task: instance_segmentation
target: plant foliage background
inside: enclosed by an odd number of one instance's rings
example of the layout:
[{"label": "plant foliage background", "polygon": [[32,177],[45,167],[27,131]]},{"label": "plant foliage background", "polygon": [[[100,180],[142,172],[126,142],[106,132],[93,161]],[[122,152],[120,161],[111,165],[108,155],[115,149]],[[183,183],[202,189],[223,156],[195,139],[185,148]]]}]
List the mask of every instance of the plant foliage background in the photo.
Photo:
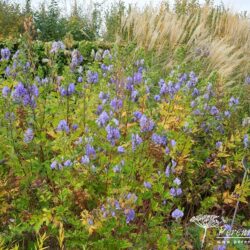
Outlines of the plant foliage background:
[{"label": "plant foliage background", "polygon": [[[249,165],[249,133],[250,119],[249,100],[250,86],[249,53],[249,22],[247,14],[233,14],[222,5],[216,7],[209,1],[202,7],[195,1],[176,1],[173,9],[165,1],[155,10],[148,8],[140,10],[119,2],[112,5],[105,13],[101,11],[101,5],[96,3],[91,13],[87,16],[75,2],[70,17],[61,16],[57,1],[52,0],[47,7],[44,3],[39,10],[33,11],[29,0],[23,10],[18,5],[0,1],[1,52],[0,67],[0,172],[1,176],[0,183],[0,249],[202,249],[247,249],[247,244],[225,244],[216,240],[217,228],[209,230],[202,247],[203,231],[189,220],[195,215],[211,214],[226,218],[221,227],[226,231],[236,228],[249,228],[249,166],[242,166],[243,157]],[[230,225],[237,202],[239,206],[234,225]],[[245,171],[247,181],[241,182]]]}]

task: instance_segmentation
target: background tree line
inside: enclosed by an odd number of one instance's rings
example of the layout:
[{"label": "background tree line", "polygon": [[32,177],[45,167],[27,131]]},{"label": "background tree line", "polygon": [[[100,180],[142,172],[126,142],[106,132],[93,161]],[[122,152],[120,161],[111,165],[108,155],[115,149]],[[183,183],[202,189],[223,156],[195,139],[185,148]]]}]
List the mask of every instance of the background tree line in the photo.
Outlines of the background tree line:
[{"label": "background tree line", "polygon": [[39,9],[32,9],[31,4],[32,0],[27,0],[23,7],[16,3],[12,3],[4,0],[0,0],[0,40],[16,38],[23,34],[24,30],[24,22],[26,17],[32,17],[34,28],[34,39],[45,41],[62,40],[66,35],[70,35],[75,41],[88,40],[92,41],[102,37],[109,41],[113,41],[115,38],[115,34],[121,23],[121,17],[125,11],[125,6],[123,1],[121,1],[114,3],[107,9],[103,11],[103,4],[95,2],[90,13],[86,13],[85,7],[88,8],[88,6],[81,7],[77,5],[77,1],[74,1],[72,5],[71,12],[68,16],[62,15],[57,0],[51,0],[47,6],[46,6],[45,2],[42,2]]}]

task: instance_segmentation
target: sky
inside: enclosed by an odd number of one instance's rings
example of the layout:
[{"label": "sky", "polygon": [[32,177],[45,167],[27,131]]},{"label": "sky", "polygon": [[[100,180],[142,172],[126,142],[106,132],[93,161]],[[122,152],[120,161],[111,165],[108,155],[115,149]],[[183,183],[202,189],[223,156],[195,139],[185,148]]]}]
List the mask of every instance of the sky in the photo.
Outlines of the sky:
[{"label": "sky", "polygon": [[[222,2],[224,3],[226,7],[230,7],[233,11],[246,11],[250,12],[250,0],[214,0],[214,4],[218,4]],[[126,4],[133,3],[131,4],[136,4],[137,6],[142,7],[150,3],[154,5],[158,4],[157,3],[161,2],[161,0],[123,0]],[[59,5],[65,12],[69,12],[70,11],[70,7],[74,0],[57,0]],[[78,0],[76,1],[80,4],[78,5],[83,5],[87,3],[96,2],[100,3],[104,2],[108,5],[114,1],[116,0]],[[37,8],[38,8],[40,2],[43,2],[43,0],[31,0],[32,4],[32,7]],[[19,3],[23,6],[25,2],[25,0],[9,0],[10,2],[14,2]],[[205,0],[200,0],[201,4],[205,2]],[[45,1],[47,2],[47,3],[51,1],[49,0]],[[170,0],[171,3],[174,0]]]}]

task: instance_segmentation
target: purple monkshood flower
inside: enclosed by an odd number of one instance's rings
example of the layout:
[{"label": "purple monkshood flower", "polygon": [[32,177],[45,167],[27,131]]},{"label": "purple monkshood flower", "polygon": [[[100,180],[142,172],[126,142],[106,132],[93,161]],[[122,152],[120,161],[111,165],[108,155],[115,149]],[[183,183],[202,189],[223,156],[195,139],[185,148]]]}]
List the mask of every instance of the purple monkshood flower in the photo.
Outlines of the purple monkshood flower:
[{"label": "purple monkshood flower", "polygon": [[192,95],[194,97],[198,96],[199,94],[199,90],[196,88],[194,88]]},{"label": "purple monkshood flower", "polygon": [[72,127],[72,128],[74,131],[77,130],[78,126],[77,124],[73,124]]},{"label": "purple monkshood flower", "polygon": [[231,225],[227,224],[224,225],[225,230],[229,231],[233,230],[232,229]]},{"label": "purple monkshood flower", "polygon": [[71,160],[66,160],[64,163],[65,168],[66,167],[69,167],[73,165],[71,164],[73,164]]},{"label": "purple monkshood flower", "polygon": [[30,128],[29,128],[25,131],[24,136],[24,141],[25,143],[29,143],[33,140],[34,136],[34,133],[32,129]]},{"label": "purple monkshood flower", "polygon": [[151,138],[152,140],[155,144],[165,146],[167,142],[167,140],[166,136],[161,136],[155,133],[154,133]]},{"label": "purple monkshood flower", "polygon": [[95,158],[96,152],[93,146],[92,146],[88,143],[85,148],[86,155],[89,156],[87,157],[94,156]]},{"label": "purple monkshood flower", "polygon": [[162,79],[160,79],[158,83],[159,87],[161,88],[165,83],[166,82]]},{"label": "purple monkshood flower", "polygon": [[219,141],[217,142],[216,143],[216,148],[218,149],[222,147],[222,143],[223,142]]},{"label": "purple monkshood flower", "polygon": [[6,47],[6,48],[1,49],[1,60],[9,60],[11,55],[11,54],[10,50]]},{"label": "purple monkshood flower", "polygon": [[67,90],[65,88],[61,87],[59,89],[61,96],[66,96],[67,94]]},{"label": "purple monkshood flower", "polygon": [[127,80],[126,85],[126,89],[131,92],[134,88],[133,82],[133,78],[131,77],[127,77],[126,82]]},{"label": "purple monkshood flower", "polygon": [[112,120],[116,126],[119,126],[119,120],[118,120],[115,118],[112,119]]},{"label": "purple monkshood flower", "polygon": [[161,98],[160,95],[155,95],[154,98],[154,100],[158,102],[158,100],[159,102]]},{"label": "purple monkshood flower", "polygon": [[138,100],[138,91],[137,90],[133,90],[131,93],[131,99],[134,103],[135,102]]},{"label": "purple monkshood flower", "polygon": [[70,95],[74,93],[75,89],[75,84],[74,83],[70,83],[68,87],[68,95]]},{"label": "purple monkshood flower", "polygon": [[56,53],[60,50],[64,50],[65,48],[65,46],[63,42],[61,41],[56,41],[52,43],[52,47],[50,51],[50,53]]},{"label": "purple monkshood flower", "polygon": [[71,70],[75,70],[76,67],[83,61],[83,57],[78,50],[74,49],[71,54],[71,62],[70,66]]},{"label": "purple monkshood flower", "polygon": [[13,92],[12,93],[12,98],[15,99],[13,100],[18,102],[22,101],[23,97],[28,94],[26,89],[22,83],[20,81],[15,87]]},{"label": "purple monkshood flower", "polygon": [[58,161],[53,161],[50,166],[51,169],[56,169],[58,163],[56,162]]},{"label": "purple monkshood flower", "polygon": [[17,59],[19,55],[20,51],[18,49],[13,56],[13,59]]},{"label": "purple monkshood flower", "polygon": [[141,137],[137,134],[132,134],[132,150],[135,151],[136,147],[142,143],[143,141]]},{"label": "purple monkshood flower", "polygon": [[174,197],[179,196],[182,194],[182,189],[180,188],[173,188],[173,186],[170,190],[170,194]]},{"label": "purple monkshood flower", "polygon": [[11,74],[11,69],[8,65],[5,70],[5,74],[6,76],[10,76]]},{"label": "purple monkshood flower", "polygon": [[173,214],[171,214],[173,218],[178,219],[183,217],[184,215],[184,214],[181,210],[177,209],[176,209],[171,213]]},{"label": "purple monkshood flower", "polygon": [[97,83],[98,81],[98,73],[97,72],[93,72],[89,70],[87,72],[87,82],[90,83]]},{"label": "purple monkshood flower", "polygon": [[67,96],[72,95],[75,91],[75,85],[74,83],[70,83],[67,88],[68,89],[66,89],[62,87],[60,87],[60,92],[61,96]]},{"label": "purple monkshood flower", "polygon": [[203,109],[206,111],[209,111],[210,109],[210,105],[209,107],[208,103],[206,103],[203,105]]},{"label": "purple monkshood flower", "polygon": [[122,108],[123,103],[121,99],[118,99],[116,96],[112,101],[111,99],[110,106],[112,107],[114,111],[118,111],[121,107]]},{"label": "purple monkshood flower", "polygon": [[39,93],[38,89],[36,85],[28,86],[26,89],[24,86],[20,81],[15,87],[11,94],[14,101],[17,102],[23,102],[23,103],[25,106],[30,105],[31,107],[35,107],[36,106],[35,97],[37,97]]},{"label": "purple monkshood flower", "polygon": [[109,117],[106,111],[103,111],[100,115],[96,122],[97,122],[97,124],[101,127],[105,126],[109,120]]},{"label": "purple monkshood flower", "polygon": [[123,146],[118,146],[117,150],[119,154],[120,153],[125,153],[125,150]]},{"label": "purple monkshood flower", "polygon": [[151,189],[152,186],[150,182],[144,182],[144,187],[148,189]]},{"label": "purple monkshood flower", "polygon": [[175,172],[175,168],[177,164],[173,159],[171,162],[172,167],[170,169],[170,165],[167,165],[165,172],[166,177],[169,177],[171,172],[174,173]]},{"label": "purple monkshood flower", "polygon": [[226,165],[222,165],[221,168],[222,171],[226,169]]},{"label": "purple monkshood flower", "polygon": [[110,126],[109,124],[106,128],[107,135],[107,139],[111,144],[113,146],[115,145],[116,139],[117,141],[120,137],[120,133],[118,128]]},{"label": "purple monkshood flower", "polygon": [[29,94],[33,95],[37,97],[39,95],[39,91],[36,85],[34,84],[32,85],[27,88],[29,93]]},{"label": "purple monkshood flower", "polygon": [[26,71],[30,68],[31,64],[29,61],[27,62],[26,63],[23,67],[24,72],[28,72]]},{"label": "purple monkshood flower", "polygon": [[245,79],[245,83],[249,85],[250,85],[250,76],[247,76]]},{"label": "purple monkshood flower", "polygon": [[165,148],[165,152],[167,155],[171,152],[170,151],[169,147],[167,147]]},{"label": "purple monkshood flower", "polygon": [[49,79],[47,78],[45,78],[41,80],[42,85],[48,84],[49,83]]},{"label": "purple monkshood flower", "polygon": [[57,130],[60,131],[65,131],[67,134],[69,131],[69,126],[67,125],[67,121],[65,120],[61,120],[58,125]]},{"label": "purple monkshood flower", "polygon": [[245,134],[243,140],[244,147],[247,148],[249,145],[249,139],[248,134]]},{"label": "purple monkshood flower", "polygon": [[116,173],[122,172],[121,171],[121,167],[119,165],[115,165],[113,168],[113,172]]},{"label": "purple monkshood flower", "polygon": [[112,118],[114,116],[114,112],[111,110],[110,109],[109,116]]},{"label": "purple monkshood flower", "polygon": [[138,197],[133,193],[128,193],[126,198],[129,200],[132,198],[134,203],[135,201],[136,203],[136,201]]},{"label": "purple monkshood flower", "polygon": [[230,108],[231,107],[235,105],[238,105],[239,103],[239,99],[237,98],[231,97],[229,103]]},{"label": "purple monkshood flower", "polygon": [[175,196],[176,196],[176,192],[175,188],[172,187],[170,190],[170,195]]},{"label": "purple monkshood flower", "polygon": [[178,80],[183,84],[187,79],[188,77],[186,73],[185,73],[181,75]]},{"label": "purple monkshood flower", "polygon": [[166,177],[169,177],[170,175],[171,170],[169,164],[166,168],[165,173]]},{"label": "purple monkshood flower", "polygon": [[138,84],[141,83],[143,78],[141,72],[136,72],[133,77],[133,82],[134,84]]},{"label": "purple monkshood flower", "polygon": [[5,115],[5,119],[9,121],[9,122],[13,122],[15,119],[15,114],[12,112],[6,112]]},{"label": "purple monkshood flower", "polygon": [[7,98],[9,93],[10,93],[10,88],[8,86],[4,86],[2,90],[2,96],[5,98]]},{"label": "purple monkshood flower", "polygon": [[168,87],[165,82],[164,84],[163,82],[163,86],[162,84],[160,91],[160,95],[164,95],[168,93],[169,91]]},{"label": "purple monkshood flower", "polygon": [[182,189],[181,188],[177,188],[176,191],[176,195],[179,196],[182,194]]},{"label": "purple monkshood flower", "polygon": [[172,181],[177,185],[179,186],[181,183],[181,181],[178,177],[174,179],[176,180]]},{"label": "purple monkshood flower", "polygon": [[202,114],[200,110],[199,109],[195,109],[197,110],[194,110],[193,114],[194,112],[194,115],[198,115],[197,116]]},{"label": "purple monkshood flower", "polygon": [[82,156],[81,160],[81,164],[88,164],[90,161],[89,157],[87,155],[83,155],[85,156]]},{"label": "purple monkshood flower", "polygon": [[225,111],[224,113],[225,117],[230,117],[231,115],[230,111]]},{"label": "purple monkshood flower", "polygon": [[196,105],[196,101],[191,101],[190,105],[193,109]]},{"label": "purple monkshood flower", "polygon": [[115,200],[114,202],[115,208],[116,210],[120,210],[121,208],[119,202],[120,201]]},{"label": "purple monkshood flower", "polygon": [[218,115],[219,114],[219,110],[214,106],[213,105],[210,111],[211,115]]},{"label": "purple monkshood flower", "polygon": [[182,83],[178,82],[174,85],[174,88],[176,92],[180,90],[181,86],[181,84]]},{"label": "purple monkshood flower", "polygon": [[146,94],[150,94],[150,87],[147,85],[145,86]]},{"label": "purple monkshood flower", "polygon": [[173,148],[176,146],[176,141],[172,139],[171,141],[170,139],[170,143]]},{"label": "purple monkshood flower", "polygon": [[139,111],[135,111],[134,114],[134,118],[135,116],[136,120],[138,120],[142,117],[142,113]]},{"label": "purple monkshood flower", "polygon": [[149,119],[144,115],[142,115],[142,117],[140,119],[140,124],[141,132],[149,132],[153,130],[155,125],[153,121]]},{"label": "purple monkshood flower", "polygon": [[172,166],[172,168],[175,168],[177,164],[176,161],[172,160],[171,162]]},{"label": "purple monkshood flower", "polygon": [[101,91],[99,94],[99,99],[104,100],[105,100],[105,101],[109,99],[110,96],[108,96],[110,95]]},{"label": "purple monkshood flower", "polygon": [[104,64],[101,64],[101,69],[104,71],[108,71],[108,66]]},{"label": "purple monkshood flower", "polygon": [[189,77],[189,81],[187,82],[187,86],[189,89],[195,87],[196,83],[197,85],[198,79],[198,78],[194,72],[190,72]]},{"label": "purple monkshood flower", "polygon": [[88,217],[88,221],[87,219],[89,225],[93,225],[94,223],[93,219],[89,218]]},{"label": "purple monkshood flower", "polygon": [[135,211],[132,209],[126,209],[124,213],[125,213],[126,218],[126,222],[127,224],[134,220],[135,216]]},{"label": "purple monkshood flower", "polygon": [[103,106],[102,105],[98,105],[97,109],[96,114],[99,115],[101,114],[103,110]]},{"label": "purple monkshood flower", "polygon": [[215,250],[226,250],[226,245],[218,245],[218,246],[213,249]]},{"label": "purple monkshood flower", "polygon": [[107,58],[112,59],[112,56],[109,50],[104,50],[102,57],[103,59],[107,57]]},{"label": "purple monkshood flower", "polygon": [[78,77],[77,81],[80,83],[84,82],[83,81],[83,77],[79,76],[81,77]]}]

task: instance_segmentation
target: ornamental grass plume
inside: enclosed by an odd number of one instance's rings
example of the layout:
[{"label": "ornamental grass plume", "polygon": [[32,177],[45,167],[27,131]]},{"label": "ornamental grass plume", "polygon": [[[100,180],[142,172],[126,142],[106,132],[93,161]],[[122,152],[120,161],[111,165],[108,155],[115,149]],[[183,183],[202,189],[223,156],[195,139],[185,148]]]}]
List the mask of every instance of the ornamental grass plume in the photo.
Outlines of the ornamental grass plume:
[{"label": "ornamental grass plume", "polygon": [[[130,11],[122,16],[120,28],[117,36],[120,41],[125,40],[131,42],[135,42],[140,47],[144,48],[148,51],[156,51],[158,57],[155,61],[155,67],[169,68],[172,66],[176,53],[181,50],[184,43],[186,55],[183,62],[188,63],[194,58],[204,58],[204,62],[203,73],[209,75],[212,71],[216,70],[221,78],[227,81],[227,86],[235,83],[249,73],[250,65],[249,57],[250,55],[250,24],[249,19],[245,16],[234,13],[229,9],[226,9],[223,5],[215,6],[211,3],[201,4],[193,3],[190,1],[175,1],[174,8],[170,8],[168,3],[162,2],[159,6],[155,7],[149,5],[140,10],[138,7],[131,7]],[[224,85],[219,87],[223,89]],[[202,52],[197,54],[197,51]]]}]

